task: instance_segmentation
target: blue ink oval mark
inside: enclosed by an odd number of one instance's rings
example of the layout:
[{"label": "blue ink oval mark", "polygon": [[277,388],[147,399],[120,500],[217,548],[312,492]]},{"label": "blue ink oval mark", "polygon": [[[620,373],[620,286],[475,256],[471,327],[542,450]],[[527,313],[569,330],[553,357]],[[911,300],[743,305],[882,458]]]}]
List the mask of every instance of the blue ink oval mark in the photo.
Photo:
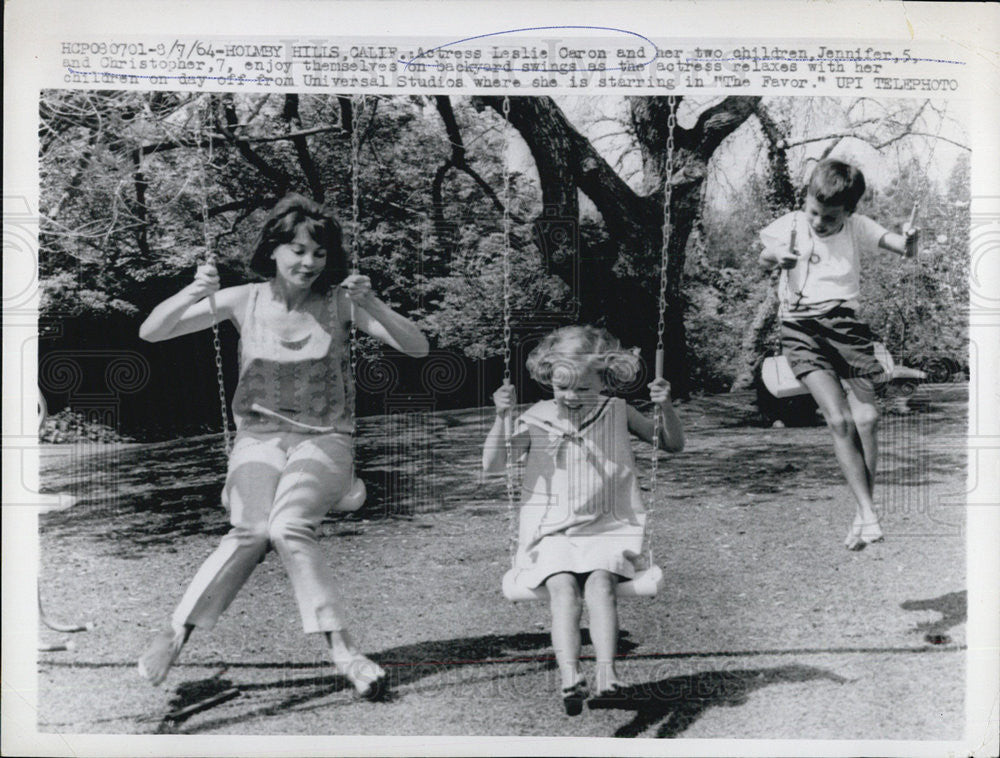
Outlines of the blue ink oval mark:
[{"label": "blue ink oval mark", "polygon": [[[657,46],[648,37],[633,31],[611,27],[597,26],[565,25],[513,29],[468,37],[429,49],[408,60],[398,59],[404,66],[404,70],[422,58],[437,51],[467,42],[481,39],[523,32],[533,32],[551,30],[589,30],[610,31],[635,37],[651,45],[654,53],[650,59],[642,62],[630,63],[630,67],[639,68],[646,66],[655,61],[658,55]],[[566,73],[556,69],[543,69],[509,68],[477,64],[467,64],[484,71],[502,71],[515,70],[526,73]],[[587,70],[591,72],[614,71],[625,71],[624,66]],[[419,61],[424,65],[441,68],[444,64]]]},{"label": "blue ink oval mark", "polygon": [[685,62],[718,62],[775,61],[805,63],[838,62],[857,62],[904,63],[927,62],[957,65],[968,65],[964,61],[930,58],[909,57],[879,58],[856,58],[810,57],[806,58],[786,57],[751,56],[747,57],[710,58],[700,57],[687,57]]}]

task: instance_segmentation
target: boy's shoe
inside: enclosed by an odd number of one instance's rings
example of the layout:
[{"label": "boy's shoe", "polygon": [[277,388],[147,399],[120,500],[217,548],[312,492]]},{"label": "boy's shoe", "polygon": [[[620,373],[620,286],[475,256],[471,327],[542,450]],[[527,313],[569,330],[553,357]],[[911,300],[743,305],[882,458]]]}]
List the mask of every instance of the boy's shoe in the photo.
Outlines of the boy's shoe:
[{"label": "boy's shoe", "polygon": [[157,686],[164,681],[170,669],[176,660],[185,642],[185,634],[176,632],[172,629],[166,629],[158,634],[151,642],[139,660],[137,666],[140,675],[147,679],[153,686]]},{"label": "boy's shoe", "polygon": [[595,694],[587,703],[590,709],[602,709],[619,707],[628,702],[629,698],[628,688],[618,683],[614,683],[609,688]]},{"label": "boy's shoe", "polygon": [[587,685],[585,679],[581,679],[569,687],[562,688],[562,699],[564,708],[567,715],[572,716],[577,716],[582,712],[583,704],[587,697],[588,693]]},{"label": "boy's shoe", "polygon": [[864,522],[855,520],[850,529],[845,542],[845,546],[848,550],[855,551],[863,550],[869,544],[879,543],[884,541],[884,537],[878,521],[870,522]]}]

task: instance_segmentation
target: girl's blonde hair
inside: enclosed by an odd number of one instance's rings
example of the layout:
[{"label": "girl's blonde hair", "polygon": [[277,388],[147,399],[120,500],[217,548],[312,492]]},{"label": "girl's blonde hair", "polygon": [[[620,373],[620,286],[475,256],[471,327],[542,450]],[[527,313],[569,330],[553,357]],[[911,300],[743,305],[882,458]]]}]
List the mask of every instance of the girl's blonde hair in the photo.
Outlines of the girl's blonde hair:
[{"label": "girl's blonde hair", "polygon": [[588,325],[574,326],[560,328],[546,335],[527,357],[526,366],[533,379],[544,386],[551,387],[553,374],[557,368],[581,371],[591,367],[596,371],[606,388],[614,390],[620,390],[632,383],[640,373],[641,363],[637,349],[625,350],[618,339],[605,329]]}]

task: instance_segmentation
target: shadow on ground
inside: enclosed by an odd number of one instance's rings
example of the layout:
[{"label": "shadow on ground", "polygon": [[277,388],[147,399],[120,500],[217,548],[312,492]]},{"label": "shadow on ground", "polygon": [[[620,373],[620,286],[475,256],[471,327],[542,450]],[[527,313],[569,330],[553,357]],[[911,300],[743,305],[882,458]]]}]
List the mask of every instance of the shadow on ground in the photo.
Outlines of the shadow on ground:
[{"label": "shadow on ground", "polygon": [[924,640],[932,644],[947,644],[952,640],[946,633],[949,629],[965,622],[967,618],[967,591],[963,590],[946,594],[933,599],[904,601],[900,606],[903,610],[916,611],[928,610],[937,612],[941,614],[941,618],[935,621],[927,621],[918,623],[912,631],[916,633],[924,632]]},{"label": "shadow on ground", "polygon": [[[425,690],[430,691],[485,681],[493,682],[498,696],[510,695],[510,689],[503,684],[515,677],[556,669],[548,633],[521,633],[511,635],[489,635],[477,637],[430,640],[389,649],[369,656],[386,669],[388,676],[388,701],[399,699],[398,688],[436,677]],[[323,675],[302,677],[286,675],[297,668],[286,664],[253,664],[253,668],[283,667],[286,672],[282,677],[273,681],[254,683],[239,683],[220,675],[207,679],[181,682],[170,702],[170,712],[175,713],[237,686],[242,695],[252,698],[257,695],[258,707],[250,706],[239,715],[215,718],[181,729],[183,721],[167,716],[160,724],[159,731],[195,733],[218,729],[256,719],[274,716],[293,709],[297,712],[312,710],[304,704],[350,688],[349,682],[329,667]],[[502,670],[483,679],[474,679],[462,674],[457,679],[448,676],[449,672],[463,672],[470,666],[496,666]],[[626,630],[619,633],[619,652],[624,655],[637,648]],[[259,705],[260,696],[285,692],[276,702]],[[317,703],[314,708],[329,708],[353,702],[349,700],[342,703]],[[588,631],[583,629],[582,645],[591,645]]]},{"label": "shadow on ground", "polygon": [[632,719],[614,731],[614,737],[636,737],[657,724],[655,737],[665,738],[676,737],[685,731],[708,709],[716,707],[734,707],[744,705],[751,693],[765,686],[821,680],[844,684],[847,680],[830,672],[813,667],[795,664],[772,668],[710,671],[638,684],[625,688],[612,700],[606,702],[603,707],[634,713]]},{"label": "shadow on ground", "polygon": [[[637,684],[621,690],[619,696],[602,704],[602,708],[631,714],[631,719],[614,730],[613,737],[638,737],[654,727],[656,738],[679,737],[710,708],[743,706],[753,692],[767,686],[825,680],[842,685],[849,680],[822,669],[796,664],[771,668],[714,670]],[[241,710],[241,714],[205,720],[185,728],[182,721],[168,717],[161,722],[158,731],[191,734],[206,732],[291,711],[301,712],[347,706],[355,701],[309,703],[350,688],[346,680],[333,673],[323,676],[282,678],[268,682],[241,684],[219,677],[181,683],[170,703],[171,712],[183,710],[237,686],[244,697],[252,698],[282,693],[277,701]],[[520,651],[542,651],[548,643],[548,636],[540,634],[515,635],[429,642],[391,650],[373,657],[389,668],[391,680],[388,701],[399,699],[396,688],[459,666],[540,662],[543,670],[555,668],[550,658],[496,658]],[[520,669],[491,676],[501,697],[515,689],[503,685],[514,678],[537,673],[538,668],[527,671]],[[450,681],[434,688],[453,686]]]}]

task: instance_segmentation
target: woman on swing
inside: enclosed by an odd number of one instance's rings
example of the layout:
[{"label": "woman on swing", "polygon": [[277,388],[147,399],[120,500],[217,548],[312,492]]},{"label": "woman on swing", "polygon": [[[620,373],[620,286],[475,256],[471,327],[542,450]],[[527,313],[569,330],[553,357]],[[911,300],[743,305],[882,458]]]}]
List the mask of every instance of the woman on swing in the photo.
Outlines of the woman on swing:
[{"label": "woman on swing", "polygon": [[325,515],[352,485],[353,385],[348,344],[351,319],[360,330],[410,356],[424,357],[429,344],[414,324],[374,296],[368,276],[349,274],[338,221],[319,205],[301,195],[289,194],[277,203],[267,217],[249,265],[267,281],[220,289],[217,269],[210,263],[199,266],[193,282],[157,306],[140,327],[140,337],[153,343],[201,330],[224,318],[232,321],[241,335],[239,380],[232,406],[237,428],[222,497],[230,513],[231,530],[199,569],[173,614],[171,624],[154,639],[137,664],[141,674],[156,686],[163,681],[195,627],[211,628],[271,546],[277,551],[289,575],[306,634],[323,634],[336,670],[349,680],[360,696],[375,700],[385,691],[386,671],[361,653],[347,631],[335,580],[324,560],[314,533]]}]

